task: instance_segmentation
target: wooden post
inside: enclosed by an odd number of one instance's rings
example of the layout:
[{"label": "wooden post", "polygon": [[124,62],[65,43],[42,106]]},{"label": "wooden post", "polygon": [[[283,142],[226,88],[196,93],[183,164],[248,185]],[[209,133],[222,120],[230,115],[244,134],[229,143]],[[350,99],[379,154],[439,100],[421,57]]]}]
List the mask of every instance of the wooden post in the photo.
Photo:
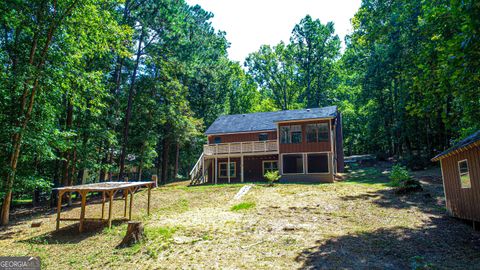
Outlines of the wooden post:
[{"label": "wooden post", "polygon": [[83,191],[81,192],[80,193],[82,198],[81,199],[81,212],[80,217],[79,232],[83,232],[83,228],[85,216],[86,199],[88,192],[89,191]]},{"label": "wooden post", "polygon": [[64,192],[62,191],[58,191],[57,208],[57,215],[56,226],[56,230],[59,230],[60,224],[60,216],[62,204],[62,199]]},{"label": "wooden post", "polygon": [[114,191],[112,190],[113,191],[109,191],[109,205],[108,222],[108,227],[111,228],[112,222],[112,209],[113,197]]},{"label": "wooden post", "polygon": [[241,181],[243,184],[244,180],[244,157],[242,154],[241,159]]},{"label": "wooden post", "polygon": [[134,192],[133,190],[129,190],[130,192],[130,200],[129,215],[129,220],[131,220],[132,215],[133,199]]},{"label": "wooden post", "polygon": [[102,211],[101,218],[103,221],[104,217],[105,201],[106,201],[105,192],[106,191],[103,191],[102,194]]},{"label": "wooden post", "polygon": [[228,182],[229,184],[230,182],[230,156],[228,156],[227,167]]},{"label": "wooden post", "polygon": [[151,194],[151,190],[152,186],[150,184],[148,187],[147,207],[147,215],[150,215],[150,210]]},{"label": "wooden post", "polygon": [[206,157],[202,156],[202,181],[201,181],[202,183],[205,179],[205,166],[204,168],[205,162],[205,158]]},{"label": "wooden post", "polygon": [[128,217],[127,216],[127,207],[128,193],[128,189],[125,189],[124,192],[124,218]]},{"label": "wooden post", "polygon": [[215,182],[215,186],[217,184],[218,172],[218,159],[219,158],[215,157],[215,174],[214,178]]}]

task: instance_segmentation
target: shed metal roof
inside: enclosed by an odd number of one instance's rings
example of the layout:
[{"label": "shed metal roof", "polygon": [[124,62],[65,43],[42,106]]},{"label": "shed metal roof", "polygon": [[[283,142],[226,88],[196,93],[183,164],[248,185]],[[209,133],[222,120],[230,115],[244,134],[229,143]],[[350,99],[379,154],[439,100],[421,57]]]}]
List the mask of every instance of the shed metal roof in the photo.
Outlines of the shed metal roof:
[{"label": "shed metal roof", "polygon": [[328,107],[293,110],[289,110],[270,112],[263,112],[246,114],[226,115],[218,117],[205,133],[205,135],[231,133],[246,132],[276,130],[276,123],[280,122],[296,120],[335,118],[337,114],[337,106],[330,106]]},{"label": "shed metal roof", "polygon": [[478,130],[478,131],[469,136],[462,140],[457,143],[450,148],[444,151],[433,158],[432,157],[432,161],[437,161],[441,159],[459,152],[471,147],[478,145],[480,145],[480,130]]}]

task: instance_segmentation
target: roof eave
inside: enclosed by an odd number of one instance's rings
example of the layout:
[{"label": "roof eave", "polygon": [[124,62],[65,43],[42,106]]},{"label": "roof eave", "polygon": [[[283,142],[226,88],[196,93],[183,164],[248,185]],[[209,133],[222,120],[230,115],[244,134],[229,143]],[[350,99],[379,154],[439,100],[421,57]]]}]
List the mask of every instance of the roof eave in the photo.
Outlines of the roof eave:
[{"label": "roof eave", "polygon": [[328,117],[318,117],[310,118],[294,119],[286,120],[274,121],[274,123],[280,123],[297,122],[311,121],[316,120],[329,120],[334,119],[337,117],[335,116],[330,116]]},{"label": "roof eave", "polygon": [[231,134],[248,133],[256,133],[263,132],[274,131],[277,129],[263,129],[261,130],[256,130],[246,131],[228,132],[219,132],[209,133],[205,132],[204,135],[210,136],[215,135],[227,135]]},{"label": "roof eave", "polygon": [[454,150],[446,153],[442,153],[438,155],[431,159],[432,162],[435,162],[462,152],[473,148],[477,146],[480,146],[480,140],[471,143],[467,145]]}]

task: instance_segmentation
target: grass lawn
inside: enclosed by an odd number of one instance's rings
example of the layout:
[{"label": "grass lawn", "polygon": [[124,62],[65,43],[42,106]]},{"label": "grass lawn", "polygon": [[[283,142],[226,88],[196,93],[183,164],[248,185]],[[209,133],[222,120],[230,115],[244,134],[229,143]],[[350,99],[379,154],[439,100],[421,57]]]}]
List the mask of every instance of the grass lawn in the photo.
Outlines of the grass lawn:
[{"label": "grass lawn", "polygon": [[[445,215],[442,186],[437,171],[423,172],[418,175],[424,185],[425,191],[402,197],[396,196],[387,184],[387,177],[382,168],[355,169],[345,176],[345,180],[331,184],[306,185],[302,184],[279,184],[273,187],[257,184],[240,200],[232,199],[243,185],[227,185],[188,187],[183,183],[158,188],[152,191],[152,216],[146,217],[146,191],[136,194],[134,220],[143,220],[148,240],[130,248],[116,249],[126,231],[126,223],[118,219],[111,230],[94,224],[88,224],[86,233],[79,234],[77,224],[64,222],[60,231],[55,233],[55,216],[52,212],[16,220],[13,225],[0,232],[0,256],[40,256],[44,269],[140,269],[216,268],[239,269],[345,268],[350,269],[445,269],[465,269],[480,268],[480,234],[464,223]],[[88,205],[87,217],[100,216],[100,205]],[[123,216],[123,203],[117,200],[114,205],[115,217]],[[64,211],[64,216],[79,217],[79,211],[78,207]],[[41,228],[29,228],[32,220],[44,220]]]}]

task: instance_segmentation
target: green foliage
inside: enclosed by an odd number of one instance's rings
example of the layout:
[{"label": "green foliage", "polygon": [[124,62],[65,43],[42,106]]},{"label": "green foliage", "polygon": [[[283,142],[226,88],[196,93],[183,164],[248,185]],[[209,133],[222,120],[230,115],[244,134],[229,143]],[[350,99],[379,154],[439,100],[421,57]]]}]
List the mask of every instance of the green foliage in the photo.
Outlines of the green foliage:
[{"label": "green foliage", "polygon": [[413,178],[405,167],[397,164],[393,166],[389,177],[391,181],[390,182],[391,186],[395,187],[395,194],[404,194],[412,192],[419,191],[423,190],[423,189],[419,181]]},{"label": "green foliage", "polygon": [[398,164],[393,166],[390,174],[389,179],[391,180],[390,184],[393,186],[397,187],[401,185],[401,183],[407,181],[411,179],[411,178],[410,174],[406,168]]},{"label": "green foliage", "polygon": [[254,202],[243,202],[238,204],[237,204],[231,207],[230,210],[233,211],[241,211],[250,209],[255,207],[256,205],[256,203]]},{"label": "green foliage", "polygon": [[269,185],[271,185],[273,186],[275,182],[277,182],[281,177],[278,170],[274,170],[276,171],[267,171],[264,176],[267,181],[268,181]]}]

